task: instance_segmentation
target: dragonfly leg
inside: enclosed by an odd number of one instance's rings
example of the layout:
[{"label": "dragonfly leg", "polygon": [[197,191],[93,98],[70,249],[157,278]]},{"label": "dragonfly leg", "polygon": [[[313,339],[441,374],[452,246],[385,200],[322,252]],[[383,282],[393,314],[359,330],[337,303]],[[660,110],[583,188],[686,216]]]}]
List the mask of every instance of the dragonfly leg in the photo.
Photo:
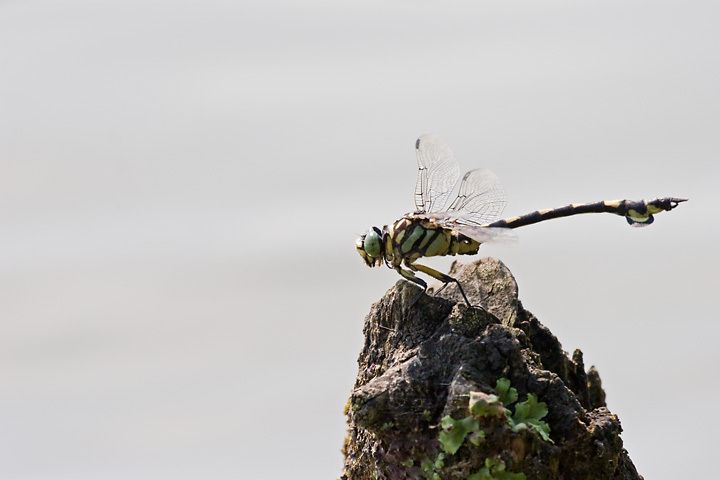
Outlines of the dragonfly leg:
[{"label": "dragonfly leg", "polygon": [[443,285],[435,291],[433,292],[433,296],[435,296],[439,294],[441,292],[447,287],[448,283],[443,283]]},{"label": "dragonfly leg", "polygon": [[[414,275],[413,271],[406,270],[398,266],[393,268],[402,276],[406,279],[411,281],[419,285],[424,289],[427,290],[427,283],[423,280]],[[414,265],[408,265],[412,270],[417,271],[414,267]]]},{"label": "dragonfly leg", "polygon": [[[415,283],[422,287],[423,289],[417,297],[410,303],[409,307],[414,306],[417,302],[427,290],[427,283],[423,280],[419,278],[410,270],[406,270],[400,267],[401,266],[396,266],[395,269],[402,276],[406,279]],[[410,266],[412,269],[412,265],[407,265]]]},{"label": "dragonfly leg", "polygon": [[453,282],[456,284],[463,298],[469,307],[473,307],[472,306],[464,292],[460,283],[458,280],[431,268],[423,265],[405,262],[406,266],[411,269],[415,271],[420,271],[444,283],[443,287],[436,292],[437,293],[444,288],[448,283]]}]

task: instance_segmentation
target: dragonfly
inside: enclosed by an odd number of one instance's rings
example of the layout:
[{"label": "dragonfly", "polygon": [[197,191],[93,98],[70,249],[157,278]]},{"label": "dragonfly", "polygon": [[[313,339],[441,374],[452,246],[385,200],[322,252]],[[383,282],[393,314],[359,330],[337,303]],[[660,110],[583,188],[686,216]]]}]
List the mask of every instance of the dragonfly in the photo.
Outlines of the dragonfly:
[{"label": "dragonfly", "polygon": [[459,165],[448,145],[438,135],[422,135],[415,143],[418,171],[414,196],[416,209],[390,225],[372,227],[356,240],[356,249],[368,267],[384,265],[397,271],[403,278],[419,285],[426,291],[427,283],[415,273],[421,272],[444,283],[437,293],[451,283],[456,284],[467,305],[471,305],[458,280],[432,268],[416,263],[422,257],[465,255],[477,254],[481,243],[500,243],[515,240],[513,229],[552,219],[588,213],[610,213],[623,216],[632,227],[640,227],[652,224],[656,213],[672,210],[687,199],[671,197],[658,198],[648,201],[618,200],[566,205],[558,208],[539,210],[524,215],[500,219],[506,203],[506,196],[498,178],[488,169],[472,169],[462,177],[456,198],[445,208],[451,194],[460,178]]}]

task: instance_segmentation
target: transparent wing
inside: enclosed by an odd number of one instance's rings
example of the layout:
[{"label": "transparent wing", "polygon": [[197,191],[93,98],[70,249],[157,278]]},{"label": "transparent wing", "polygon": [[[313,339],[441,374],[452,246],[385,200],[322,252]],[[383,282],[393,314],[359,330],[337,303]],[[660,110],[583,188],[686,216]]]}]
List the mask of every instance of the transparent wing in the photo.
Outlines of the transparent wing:
[{"label": "transparent wing", "polygon": [[463,234],[479,242],[484,243],[505,244],[517,242],[517,235],[513,229],[502,227],[489,227],[470,223],[473,220],[456,212],[446,211],[448,212],[437,212],[426,214],[418,215],[419,218],[423,218],[431,220],[439,226],[450,229]]},{"label": "transparent wing", "polygon": [[458,195],[448,209],[449,213],[456,218],[457,224],[478,225],[492,223],[499,218],[506,204],[506,196],[498,178],[491,171],[484,169],[477,169],[466,173],[460,186]]},{"label": "transparent wing", "polygon": [[508,228],[485,227],[470,225],[458,225],[453,229],[481,243],[504,244],[511,244],[517,242],[517,238],[516,234],[512,229]]},{"label": "transparent wing", "polygon": [[439,211],[443,209],[453,188],[459,179],[460,173],[458,164],[452,152],[445,142],[436,135],[422,135],[416,142],[416,154],[419,168],[415,191],[415,197],[416,211],[423,213]]}]

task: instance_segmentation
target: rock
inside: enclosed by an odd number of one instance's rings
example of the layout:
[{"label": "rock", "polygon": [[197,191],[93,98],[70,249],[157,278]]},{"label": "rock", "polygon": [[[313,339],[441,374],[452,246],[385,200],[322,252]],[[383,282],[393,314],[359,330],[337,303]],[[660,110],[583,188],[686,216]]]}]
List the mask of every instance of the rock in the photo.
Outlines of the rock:
[{"label": "rock", "polygon": [[[517,285],[509,270],[496,259],[482,259],[466,266],[453,265],[450,275],[459,280],[474,307],[467,307],[455,285],[450,285],[437,296],[428,296],[416,285],[401,279],[370,311],[364,325],[365,342],[358,361],[359,371],[347,410],[349,431],[343,450],[346,459],[342,479],[507,479],[620,480],[641,479],[622,444],[620,420],[607,409],[599,375],[593,367],[586,373],[581,350],[576,350],[570,359],[555,336],[518,302]],[[471,391],[476,406],[470,411]],[[510,389],[502,387],[508,379]]]}]

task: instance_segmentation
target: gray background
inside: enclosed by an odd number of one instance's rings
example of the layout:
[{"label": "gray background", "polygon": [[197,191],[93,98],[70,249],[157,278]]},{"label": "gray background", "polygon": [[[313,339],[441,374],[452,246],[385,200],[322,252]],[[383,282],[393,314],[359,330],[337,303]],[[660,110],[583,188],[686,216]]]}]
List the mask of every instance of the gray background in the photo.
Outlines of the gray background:
[{"label": "gray background", "polygon": [[[712,303],[717,296],[717,204],[720,96],[718,3],[709,1],[489,1],[485,2],[263,1],[0,1],[0,476],[4,479],[214,479],[337,478],[345,429],[342,411],[354,380],[364,314],[399,277],[389,269],[367,269],[354,251],[355,236],[374,224],[382,226],[411,209],[415,175],[414,140],[423,133],[438,133],[450,144],[464,169],[487,167],[501,178],[508,194],[507,216],[574,202],[679,195],[692,199],[645,229],[633,229],[611,215],[575,217],[521,229],[517,247],[482,247],[483,255],[499,257],[516,274],[523,303],[554,331],[568,352],[580,347],[602,375],[610,409],[622,419],[624,444],[647,479],[707,478],[716,450],[718,380],[716,339],[720,330]],[[450,261],[434,259],[426,263],[444,270]]]}]

